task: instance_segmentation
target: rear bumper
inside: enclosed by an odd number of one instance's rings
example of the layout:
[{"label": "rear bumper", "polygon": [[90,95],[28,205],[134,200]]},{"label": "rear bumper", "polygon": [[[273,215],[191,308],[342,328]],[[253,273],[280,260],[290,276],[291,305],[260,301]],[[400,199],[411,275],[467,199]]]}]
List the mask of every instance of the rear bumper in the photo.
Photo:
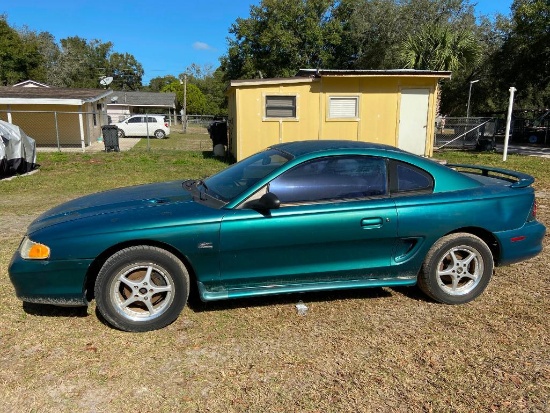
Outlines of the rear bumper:
[{"label": "rear bumper", "polygon": [[494,233],[500,245],[500,256],[497,265],[506,265],[525,260],[537,255],[543,250],[543,241],[546,231],[545,226],[537,221],[526,223],[523,227],[513,230]]}]

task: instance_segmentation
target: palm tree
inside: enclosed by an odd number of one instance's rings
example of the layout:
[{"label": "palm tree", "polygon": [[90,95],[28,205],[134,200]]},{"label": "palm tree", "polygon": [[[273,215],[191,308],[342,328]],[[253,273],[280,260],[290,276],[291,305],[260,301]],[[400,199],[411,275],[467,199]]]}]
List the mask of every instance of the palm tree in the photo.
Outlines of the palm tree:
[{"label": "palm tree", "polygon": [[475,39],[473,33],[465,31],[455,32],[451,31],[448,27],[444,27],[440,25],[425,25],[417,34],[409,35],[403,43],[401,47],[401,60],[405,68],[410,68],[420,70],[455,71],[467,66],[474,67],[478,62],[481,56],[480,48]]},{"label": "palm tree", "polygon": [[[481,49],[476,40],[472,32],[462,31],[451,31],[449,28],[434,24],[425,26],[415,35],[409,35],[401,46],[401,60],[405,68],[410,68],[420,70],[457,71],[467,67],[476,67],[481,58]],[[441,102],[441,88],[438,86],[436,100],[436,111],[438,116]]]}]

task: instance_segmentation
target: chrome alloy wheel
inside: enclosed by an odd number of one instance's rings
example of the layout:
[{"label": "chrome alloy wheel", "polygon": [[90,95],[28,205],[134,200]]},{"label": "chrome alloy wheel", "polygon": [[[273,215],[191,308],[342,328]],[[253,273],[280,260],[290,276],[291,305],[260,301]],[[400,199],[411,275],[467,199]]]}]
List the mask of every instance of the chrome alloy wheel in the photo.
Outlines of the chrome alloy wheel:
[{"label": "chrome alloy wheel", "polygon": [[124,317],[133,321],[144,321],[151,320],[160,316],[169,308],[174,298],[174,282],[171,276],[162,268],[154,264],[141,264],[124,268],[117,277],[114,277],[109,288],[113,307]]},{"label": "chrome alloy wheel", "polygon": [[484,265],[483,258],[479,251],[467,245],[460,245],[450,249],[446,254],[442,256],[437,267],[437,281],[440,288],[446,293],[450,295],[457,296],[468,294],[479,284],[483,274]]}]

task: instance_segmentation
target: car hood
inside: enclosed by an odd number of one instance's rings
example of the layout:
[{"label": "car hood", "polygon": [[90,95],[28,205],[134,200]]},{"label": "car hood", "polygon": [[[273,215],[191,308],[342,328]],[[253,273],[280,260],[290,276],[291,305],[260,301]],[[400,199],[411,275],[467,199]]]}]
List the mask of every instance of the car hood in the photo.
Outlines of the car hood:
[{"label": "car hood", "polygon": [[64,203],[45,212],[32,222],[28,229],[28,234],[52,225],[69,221],[73,221],[100,215],[117,213],[157,206],[186,202],[196,205],[190,193],[182,188],[182,181],[170,181],[115,189],[88,195]]}]

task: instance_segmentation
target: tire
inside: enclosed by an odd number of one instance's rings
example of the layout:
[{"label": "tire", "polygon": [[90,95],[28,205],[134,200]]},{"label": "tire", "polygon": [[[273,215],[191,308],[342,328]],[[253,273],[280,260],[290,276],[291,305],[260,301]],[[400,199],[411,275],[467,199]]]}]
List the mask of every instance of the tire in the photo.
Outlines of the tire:
[{"label": "tire", "polygon": [[155,138],[160,139],[164,139],[166,135],[164,131],[160,129],[158,131],[157,129],[154,133]]},{"label": "tire", "polygon": [[156,247],[146,246],[136,246],[124,249],[114,254],[105,262],[98,275],[95,286],[95,293],[97,308],[106,321],[114,327],[124,331],[137,332],[151,331],[165,327],[175,321],[186,304],[189,293],[189,274],[182,262],[170,252]]},{"label": "tire", "polygon": [[427,255],[418,278],[418,285],[423,292],[436,301],[447,304],[462,304],[472,301],[484,291],[488,284],[492,275],[494,267],[493,255],[486,243],[476,236],[465,233],[455,233],[441,238],[433,245]]},{"label": "tire", "polygon": [[119,127],[118,132],[118,138],[120,139],[125,137],[125,132],[121,129]]}]

